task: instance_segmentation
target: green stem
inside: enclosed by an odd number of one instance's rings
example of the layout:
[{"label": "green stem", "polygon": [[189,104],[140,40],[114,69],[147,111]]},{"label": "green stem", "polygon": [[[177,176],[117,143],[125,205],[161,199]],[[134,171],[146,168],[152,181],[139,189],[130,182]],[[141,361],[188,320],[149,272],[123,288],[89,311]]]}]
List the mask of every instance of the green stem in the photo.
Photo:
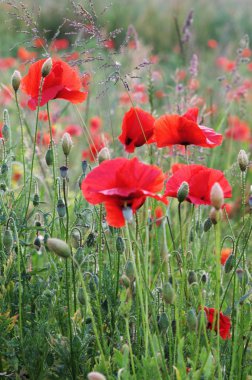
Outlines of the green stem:
[{"label": "green stem", "polygon": [[[22,120],[21,113],[17,96],[17,92],[15,92],[15,100],[18,112],[20,124],[21,132],[21,152],[22,156],[23,170],[23,178],[24,188],[26,184],[26,169],[25,162],[24,145],[24,137],[23,124]],[[25,205],[26,203],[26,190],[25,192]]]},{"label": "green stem", "polygon": [[57,189],[56,182],[56,178],[55,159],[56,159],[55,150],[52,132],[52,128],[50,115],[49,108],[49,101],[47,104],[47,111],[49,128],[50,138],[50,145],[52,149],[53,155],[53,177],[54,187],[53,185],[54,190],[53,203],[53,215],[52,220],[51,235],[53,236],[54,225],[56,210]]}]

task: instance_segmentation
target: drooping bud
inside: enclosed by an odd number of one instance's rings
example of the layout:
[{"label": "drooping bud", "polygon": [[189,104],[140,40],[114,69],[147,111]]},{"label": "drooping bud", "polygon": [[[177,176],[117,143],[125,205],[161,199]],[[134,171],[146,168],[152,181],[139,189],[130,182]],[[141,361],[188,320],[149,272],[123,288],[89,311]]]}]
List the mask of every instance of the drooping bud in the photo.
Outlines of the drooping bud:
[{"label": "drooping bud", "polygon": [[42,66],[41,73],[42,77],[44,78],[50,74],[52,67],[53,64],[52,59],[50,56],[49,58],[47,58],[45,62],[44,62]]},{"label": "drooping bud", "polygon": [[125,266],[125,273],[128,278],[129,278],[131,282],[133,282],[135,278],[135,274],[134,265],[132,261],[130,260],[128,260]]},{"label": "drooping bud", "polygon": [[103,161],[110,160],[110,158],[111,158],[109,149],[106,147],[104,147],[99,151],[98,156],[98,161],[100,165]]},{"label": "drooping bud", "polygon": [[81,305],[85,306],[85,300],[84,291],[82,287],[80,287],[78,291],[78,299]]},{"label": "drooping bud", "polygon": [[71,255],[71,251],[69,246],[62,240],[55,238],[48,238],[46,243],[49,250],[53,252],[57,255],[63,258],[67,258]]},{"label": "drooping bud", "polygon": [[188,328],[189,326],[190,331],[194,331],[197,330],[198,322],[198,320],[196,314],[195,309],[190,309],[187,313],[186,317]]},{"label": "drooping bud", "polygon": [[212,206],[217,210],[219,210],[222,206],[224,203],[224,195],[223,190],[219,183],[217,181],[212,187],[210,193],[210,198]]},{"label": "drooping bud", "polygon": [[69,155],[73,145],[72,139],[70,134],[66,132],[66,134],[65,132],[62,138],[62,146],[63,154],[64,152],[65,156],[68,156]]},{"label": "drooping bud", "polygon": [[119,254],[123,254],[125,249],[125,245],[123,240],[121,236],[118,236],[116,240],[116,249]]},{"label": "drooping bud", "polygon": [[21,80],[21,75],[19,71],[17,70],[15,70],[13,74],[11,79],[12,85],[14,91],[17,92],[20,86]]},{"label": "drooping bud", "polygon": [[7,228],[4,233],[3,236],[3,244],[5,251],[9,254],[11,251],[13,247],[14,242],[13,235],[12,231],[11,230]]},{"label": "drooping bud", "polygon": [[34,241],[34,243],[33,243],[37,251],[39,251],[41,247],[41,241],[39,237],[37,236]]},{"label": "drooping bud", "polygon": [[95,242],[95,235],[92,231],[87,237],[86,244],[88,248],[90,248],[94,246]]},{"label": "drooping bud", "polygon": [[189,184],[187,182],[183,181],[180,186],[177,193],[177,198],[180,203],[181,203],[185,200],[189,193]]},{"label": "drooping bud", "polygon": [[82,172],[85,176],[87,167],[87,162],[88,161],[84,160],[82,162]]},{"label": "drooping bud", "polygon": [[244,150],[240,150],[237,158],[238,163],[241,171],[244,172],[245,172],[248,166],[249,162],[247,153]]},{"label": "drooping bud", "polygon": [[210,218],[209,217],[205,220],[204,224],[203,229],[204,227],[204,232],[205,232],[209,231],[213,224]]},{"label": "drooping bud", "polygon": [[191,284],[196,283],[197,281],[197,277],[195,272],[193,271],[189,271],[188,278],[188,283]]},{"label": "drooping bud", "polygon": [[80,247],[81,240],[81,236],[80,233],[77,229],[73,229],[71,233],[71,242],[72,246],[76,249]]},{"label": "drooping bud", "polygon": [[125,275],[127,274],[123,274],[120,278],[120,284],[126,288],[129,288],[130,286],[130,279]]},{"label": "drooping bud", "polygon": [[89,284],[89,288],[92,293],[94,293],[98,290],[99,284],[99,279],[97,275],[95,273],[94,276],[93,274],[91,278],[90,276]]},{"label": "drooping bud", "polygon": [[89,380],[106,380],[106,377],[102,374],[98,372],[91,372],[87,375],[88,379]]},{"label": "drooping bud", "polygon": [[231,271],[234,267],[236,262],[235,257],[235,256],[232,252],[227,259],[225,263],[224,269],[225,273],[230,273]]},{"label": "drooping bud", "polygon": [[62,198],[59,198],[57,204],[57,212],[60,218],[64,218],[64,217],[66,214],[66,207],[64,202]]},{"label": "drooping bud", "polygon": [[10,138],[10,128],[8,124],[4,123],[3,127],[2,128],[2,135],[6,143]]},{"label": "drooping bud", "polygon": [[169,322],[167,314],[164,311],[160,316],[158,320],[158,326],[160,331],[164,333],[166,333],[167,330],[169,326]]},{"label": "drooping bud", "polygon": [[175,293],[173,288],[170,282],[166,282],[163,286],[162,290],[162,294],[163,300],[166,304],[173,304],[175,299]]},{"label": "drooping bud", "polygon": [[33,205],[34,207],[38,206],[40,202],[40,198],[38,193],[35,193],[33,199]]}]

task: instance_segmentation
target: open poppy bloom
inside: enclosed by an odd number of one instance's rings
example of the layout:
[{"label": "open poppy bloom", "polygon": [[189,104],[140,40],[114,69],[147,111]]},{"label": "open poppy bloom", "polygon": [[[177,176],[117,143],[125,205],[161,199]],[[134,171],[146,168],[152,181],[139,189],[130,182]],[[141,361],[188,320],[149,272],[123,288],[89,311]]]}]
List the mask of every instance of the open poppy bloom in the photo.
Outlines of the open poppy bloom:
[{"label": "open poppy bloom", "polygon": [[229,128],[226,130],[225,135],[226,137],[237,141],[245,141],[249,142],[251,136],[250,129],[250,128],[247,122],[239,119],[237,116],[231,116],[228,118],[228,122]]},{"label": "open poppy bloom", "polygon": [[[73,103],[82,103],[86,98],[88,93],[80,91],[81,87],[81,80],[76,70],[74,69],[66,63],[59,59],[52,59],[52,68],[49,74],[45,77],[43,85],[40,106],[45,105],[50,100],[58,98],[67,100]],[[38,105],[38,101],[39,89],[42,75],[41,72],[45,59],[36,62],[30,66],[28,73],[22,80],[22,90],[31,97],[27,104],[31,110],[35,110]]]},{"label": "open poppy bloom", "polygon": [[232,190],[230,185],[223,173],[219,170],[208,168],[202,165],[197,165],[194,164],[185,166],[175,172],[167,181],[166,186],[165,196],[176,197],[180,187],[183,182],[187,182],[189,186],[189,191],[186,200],[196,205],[211,205],[210,193],[213,185],[217,182],[221,187],[223,191],[224,198],[230,198],[232,195]]},{"label": "open poppy bloom", "polygon": [[[230,332],[231,326],[230,317],[226,316],[221,312],[219,312],[219,334],[221,338],[225,340],[230,338],[231,336]],[[217,326],[218,312],[213,308],[204,307],[204,310],[206,313],[208,324],[207,328],[212,330],[213,328],[216,332],[218,331]],[[213,325],[214,319],[215,320],[214,327]]]},{"label": "open poppy bloom", "polygon": [[153,138],[153,130],[155,119],[151,114],[137,107],[133,108],[133,106],[129,111],[125,113],[122,124],[122,134],[118,137],[121,143],[124,144],[125,150],[130,153],[134,152],[135,148],[144,145],[145,143],[149,144],[154,142]]},{"label": "open poppy bloom", "polygon": [[187,146],[191,144],[203,147],[209,148],[213,148],[222,144],[222,135],[215,132],[213,129],[203,126],[197,124],[198,108],[190,108],[185,114],[181,116],[176,114],[168,115],[164,115],[157,119],[154,124],[154,136],[158,147],[164,147],[178,144]]},{"label": "open poppy bloom", "polygon": [[107,160],[103,162],[89,173],[83,181],[81,186],[84,198],[90,203],[95,205],[103,203],[105,207],[107,215],[107,221],[109,225],[117,228],[125,226],[125,220],[131,221],[135,212],[142,206],[145,201],[146,197],[151,197],[162,201],[167,204],[167,200],[156,193],[162,190],[165,176],[160,169],[155,166],[142,163],[136,158],[130,160],[125,158],[115,158],[117,159]]}]

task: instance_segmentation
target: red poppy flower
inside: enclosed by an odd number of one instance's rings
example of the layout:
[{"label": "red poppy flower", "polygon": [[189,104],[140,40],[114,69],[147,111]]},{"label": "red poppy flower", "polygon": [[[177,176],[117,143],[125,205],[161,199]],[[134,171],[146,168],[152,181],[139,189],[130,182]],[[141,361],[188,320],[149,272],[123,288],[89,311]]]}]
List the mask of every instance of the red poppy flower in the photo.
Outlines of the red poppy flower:
[{"label": "red poppy flower", "polygon": [[195,164],[183,167],[175,172],[168,180],[166,184],[166,189],[165,196],[177,197],[177,193],[179,188],[184,181],[188,183],[189,187],[189,191],[188,195],[186,199],[187,201],[197,205],[201,205],[202,204],[207,205],[211,205],[210,195],[211,189],[214,184],[218,182],[223,190],[224,198],[230,198],[232,195],[232,191],[231,187],[229,183],[222,172],[218,170],[213,169],[200,165],[193,165]]},{"label": "red poppy flower", "polygon": [[142,163],[136,158],[129,160],[125,158],[118,158],[109,160],[103,162],[89,173],[82,183],[82,192],[87,201],[94,204],[104,203],[107,214],[107,221],[109,225],[116,227],[121,227],[125,225],[125,218],[131,219],[136,210],[142,206],[145,201],[146,197],[152,197],[167,203],[166,199],[156,193],[162,190],[164,182],[164,175],[160,169],[155,166]]},{"label": "red poppy flower", "polygon": [[216,40],[212,39],[208,40],[207,44],[209,48],[214,49],[216,49],[218,46],[218,42]]},{"label": "red poppy flower", "polygon": [[[225,340],[230,338],[231,336],[230,332],[231,326],[231,322],[229,317],[225,315],[221,312],[219,312],[219,334],[221,338]],[[208,324],[207,328],[212,330],[213,328],[216,332],[218,331],[217,326],[218,312],[213,308],[204,307],[206,314],[208,322]],[[213,323],[215,319],[215,323],[213,327],[213,324]]]},{"label": "red poppy flower", "polygon": [[[40,106],[45,105],[50,100],[58,98],[67,100],[73,103],[79,103],[84,101],[88,93],[80,91],[81,85],[81,80],[76,70],[75,70],[66,63],[59,59],[52,59],[53,63],[51,71],[44,81]],[[28,103],[29,109],[35,110],[38,104],[38,97],[41,78],[41,70],[45,59],[36,62],[30,66],[28,73],[22,80],[22,90],[31,97]]]},{"label": "red poppy flower", "polygon": [[222,248],[221,253],[221,265],[225,265],[226,262],[228,258],[232,252],[232,249],[230,248]]},{"label": "red poppy flower", "polygon": [[198,108],[191,108],[182,116],[176,114],[168,115],[164,115],[155,121],[154,126],[154,134],[156,142],[158,147],[164,147],[173,145],[177,144],[184,145],[188,145],[192,144],[203,147],[212,148],[222,144],[222,135],[217,133],[212,129],[207,127],[198,125],[197,122],[198,112]]},{"label": "red poppy flower", "polygon": [[158,226],[160,226],[162,222],[162,217],[163,219],[164,214],[163,210],[161,206],[157,206],[154,211],[156,224]]},{"label": "red poppy flower", "polygon": [[110,136],[107,134],[101,133],[103,134],[97,134],[91,133],[90,137],[91,143],[88,148],[82,152],[82,159],[85,160],[89,160],[90,162],[94,162],[96,159],[98,154],[101,149],[107,146],[110,139]]},{"label": "red poppy flower", "polygon": [[69,41],[67,39],[63,38],[61,39],[55,39],[51,44],[50,48],[55,51],[62,50],[64,50],[68,48],[69,46]]},{"label": "red poppy flower", "polygon": [[122,134],[118,137],[121,143],[124,144],[125,150],[130,153],[134,152],[135,148],[143,145],[146,143],[150,144],[150,143],[154,142],[153,138],[153,130],[155,119],[151,114],[137,107],[135,108],[132,107],[129,111],[125,113],[123,120],[122,127]]},{"label": "red poppy flower", "polygon": [[245,141],[249,142],[250,138],[250,130],[249,126],[246,121],[244,121],[240,120],[237,116],[230,116],[228,120],[229,128],[226,130],[225,135],[228,138],[230,138],[237,141]]},{"label": "red poppy flower", "polygon": [[101,128],[102,127],[102,123],[103,123],[101,118],[99,116],[95,116],[91,118],[89,122],[91,132],[93,133],[97,133]]},{"label": "red poppy flower", "polygon": [[31,52],[26,49],[27,48],[21,47],[18,50],[17,55],[20,60],[24,62],[27,61],[31,60],[35,58],[36,58],[37,54],[36,52]]},{"label": "red poppy flower", "polygon": [[14,67],[15,63],[16,65],[16,61],[15,59],[11,57],[6,57],[8,58],[0,58],[0,68],[1,70],[8,69]]},{"label": "red poppy flower", "polygon": [[236,65],[235,61],[232,61],[225,57],[221,56],[222,57],[218,57],[217,62],[216,60],[217,66],[221,67],[224,71],[228,72],[232,72],[235,69]]},{"label": "red poppy flower", "polygon": [[65,128],[63,133],[68,133],[72,136],[80,136],[82,133],[82,129],[80,125],[72,124],[70,125],[69,125]]}]

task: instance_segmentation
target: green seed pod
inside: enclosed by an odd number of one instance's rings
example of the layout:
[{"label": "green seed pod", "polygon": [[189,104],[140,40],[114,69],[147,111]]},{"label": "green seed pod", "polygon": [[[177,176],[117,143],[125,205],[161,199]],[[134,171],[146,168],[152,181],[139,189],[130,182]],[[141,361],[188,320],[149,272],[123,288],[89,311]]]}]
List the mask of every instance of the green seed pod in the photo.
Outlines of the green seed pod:
[{"label": "green seed pod", "polygon": [[177,198],[180,203],[181,203],[185,200],[189,193],[189,186],[187,182],[183,181],[178,190],[177,194]]},{"label": "green seed pod", "polygon": [[123,274],[120,279],[120,284],[126,288],[129,288],[130,286],[130,279],[124,274]]},{"label": "green seed pod", "polygon": [[59,198],[57,204],[57,212],[59,217],[61,218],[65,217],[66,213],[66,207],[64,202],[62,198]]},{"label": "green seed pod", "polygon": [[49,147],[46,153],[45,158],[46,163],[48,166],[52,166],[53,164],[54,159],[53,155],[53,151],[51,147]]},{"label": "green seed pod", "polygon": [[203,226],[204,232],[205,232],[209,231],[213,224],[210,218],[207,218],[204,223],[204,228]]},{"label": "green seed pod", "polygon": [[169,322],[167,314],[164,311],[160,316],[158,320],[158,325],[159,329],[162,333],[166,333],[167,330],[169,326]]},{"label": "green seed pod", "polygon": [[63,241],[59,239],[55,238],[48,238],[46,244],[49,250],[53,252],[57,255],[63,258],[67,258],[70,257],[71,253],[70,247]]},{"label": "green seed pod", "polygon": [[12,250],[14,243],[13,234],[11,230],[10,229],[6,229],[3,235],[3,245],[6,252],[7,253],[9,254]]},{"label": "green seed pod", "polygon": [[5,163],[3,163],[1,169],[1,173],[2,175],[7,174],[9,169],[7,164]]},{"label": "green seed pod", "polygon": [[125,273],[127,277],[128,277],[131,282],[133,282],[135,278],[135,274],[134,265],[132,261],[130,260],[129,259],[126,263],[125,268]]},{"label": "green seed pod", "polygon": [[234,267],[236,262],[235,257],[232,252],[227,259],[225,263],[224,269],[225,273],[230,273]]},{"label": "green seed pod", "polygon": [[33,206],[35,207],[39,205],[40,201],[40,199],[39,194],[35,193],[37,194],[34,194],[33,201]]},{"label": "green seed pod", "polygon": [[123,240],[121,236],[118,236],[116,240],[116,249],[118,253],[119,254],[123,254],[125,250],[125,245]]},{"label": "green seed pod", "polygon": [[162,294],[163,300],[166,304],[173,304],[175,299],[175,293],[173,288],[170,282],[166,282],[163,286],[162,290]]},{"label": "green seed pod", "polygon": [[188,328],[189,326],[190,331],[194,331],[197,330],[198,322],[197,316],[195,311],[194,309],[190,309],[187,313],[186,317]]},{"label": "green seed pod", "polygon": [[189,271],[188,276],[188,283],[191,284],[197,282],[197,277],[195,272],[193,271]]},{"label": "green seed pod", "polygon": [[81,305],[85,306],[86,302],[85,301],[84,291],[82,287],[80,287],[78,291],[78,299]]}]

